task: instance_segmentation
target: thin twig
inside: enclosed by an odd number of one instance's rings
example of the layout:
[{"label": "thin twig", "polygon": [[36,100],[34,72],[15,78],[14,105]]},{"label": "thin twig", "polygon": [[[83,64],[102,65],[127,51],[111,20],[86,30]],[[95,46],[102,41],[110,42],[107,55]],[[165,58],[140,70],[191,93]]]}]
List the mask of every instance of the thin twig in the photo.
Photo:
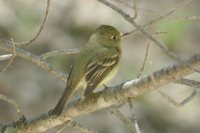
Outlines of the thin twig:
[{"label": "thin twig", "polygon": [[198,81],[193,80],[184,78],[181,78],[181,79],[174,81],[176,83],[185,85],[197,88],[200,84],[200,82]]},{"label": "thin twig", "polygon": [[28,42],[24,42],[16,43],[17,46],[28,45],[36,40],[39,36],[43,30],[48,18],[49,11],[51,2],[51,0],[47,0],[47,5],[44,18],[42,23],[36,35],[30,40]]},{"label": "thin twig", "polygon": [[[155,11],[139,7],[136,8],[137,11],[142,11],[149,14],[149,13],[153,14],[157,16],[160,16],[150,21],[143,25],[142,26],[142,27],[146,27],[151,25],[160,20],[165,18],[172,19],[176,19],[191,20],[200,20],[200,16],[185,16],[171,15],[178,10],[179,10],[184,7],[192,1],[190,0],[185,0],[185,1],[178,5],[174,8],[170,10],[165,13],[161,14],[157,12],[159,11]],[[117,0],[113,0],[124,5],[128,7],[129,8],[133,9],[135,7],[131,5],[123,2],[124,1]],[[137,30],[138,32],[138,29],[134,29],[136,30],[133,30],[129,32],[123,34],[124,37],[132,34],[136,32]]]},{"label": "thin twig", "polygon": [[69,127],[70,126],[74,128],[78,129],[83,132],[86,133],[95,133],[95,132],[88,128],[84,127],[83,126],[79,124],[74,121],[73,121],[69,123]]},{"label": "thin twig", "polygon": [[17,114],[19,117],[20,118],[24,117],[24,113],[22,111],[20,107],[13,98],[0,94],[0,99],[5,101],[9,103],[13,106],[14,106],[15,110],[17,113]]},{"label": "thin twig", "polygon": [[137,5],[136,0],[133,0],[134,5],[133,6],[134,14],[133,19],[136,19],[138,15],[137,10]]},{"label": "thin twig", "polygon": [[40,55],[40,58],[43,60],[45,60],[52,57],[60,55],[68,55],[80,53],[78,52],[81,50],[77,49],[65,49],[63,50],[59,50],[48,52],[44,54]]},{"label": "thin twig", "polygon": [[192,95],[190,95],[181,102],[180,105],[184,106],[186,104],[192,100],[197,94],[198,93],[200,92],[200,87],[197,87],[199,88],[194,89],[192,93],[190,94]]},{"label": "thin twig", "polygon": [[179,16],[175,15],[171,15],[169,16],[168,16],[165,18],[174,19],[187,20],[200,20],[200,16]]},{"label": "thin twig", "polygon": [[200,83],[199,81],[196,81],[184,78],[182,78],[180,79],[175,81],[175,83],[177,83],[193,87],[196,87],[191,94],[192,95],[190,95],[181,102],[179,103],[177,102],[167,94],[161,90],[158,90],[158,92],[163,98],[167,99],[167,101],[178,107],[183,106],[194,98],[197,93],[198,91],[199,93],[200,87],[199,89]]},{"label": "thin twig", "polygon": [[145,55],[143,62],[143,63],[137,76],[137,78],[139,78],[144,70],[146,63],[149,51],[150,43],[150,41],[148,41],[147,44]]},{"label": "thin twig", "polygon": [[[178,10],[179,9],[183,8],[184,7],[192,1],[190,0],[186,0],[184,1],[178,5],[174,8],[169,11],[168,11],[162,15],[156,18],[151,21],[146,23],[147,24],[145,24],[140,27],[144,27],[144,28],[151,25],[160,20],[166,17],[167,16],[171,15],[172,14]],[[135,32],[139,30],[141,30],[137,28],[134,30],[123,34],[123,36],[127,36],[130,35]],[[101,3],[101,0],[100,1]]]},{"label": "thin twig", "polygon": [[[135,112],[133,106],[132,99],[128,99],[129,106],[133,116],[133,118],[135,129],[137,133],[141,133],[142,131],[140,129],[137,121]],[[151,42],[148,38],[147,42],[147,46],[144,59],[143,62],[143,63],[139,72],[137,76],[137,79],[140,77],[145,67],[149,51],[149,47]],[[160,32],[156,32],[154,35],[156,36],[162,33],[166,33],[167,32],[158,31]],[[153,78],[152,78],[153,80],[155,79]]]},{"label": "thin twig", "polygon": [[[143,63],[137,76],[138,79],[141,75],[145,67],[148,55],[149,51],[149,47],[150,47],[151,42],[148,38],[147,43],[147,45],[145,55],[143,62]],[[166,33],[167,32],[160,31],[158,33],[157,31],[154,35],[156,36],[160,34]]]},{"label": "thin twig", "polygon": [[132,98],[131,100],[130,98],[128,103],[129,103],[130,110],[132,114],[133,118],[134,128],[135,126],[136,133],[142,133],[142,132],[139,127],[138,121],[137,120],[135,110],[132,102]]},{"label": "thin twig", "polygon": [[169,96],[164,92],[161,90],[157,90],[159,93],[160,94],[166,99],[167,99],[167,101],[171,103],[177,107],[181,107],[190,102],[197,94],[198,93],[200,92],[200,87],[196,87],[198,88],[194,89],[192,93],[182,101],[179,103],[174,100],[174,99]]},{"label": "thin twig", "polygon": [[[131,97],[130,99],[129,97],[128,101],[131,112],[133,117],[133,121],[136,133],[141,133],[141,131],[139,127],[138,122],[136,118],[136,116],[133,105]],[[143,63],[137,76],[137,79],[140,77],[145,67],[146,62],[147,60],[148,54],[150,43],[149,39],[147,42],[147,46],[144,59],[143,62]]]},{"label": "thin twig", "polygon": [[[17,56],[21,57],[37,65],[42,68],[48,72],[62,81],[65,81],[63,82],[67,83],[67,76],[62,72],[58,69],[54,67],[48,63],[43,60],[40,59],[40,57],[33,54],[20,48],[16,46],[15,47]],[[13,44],[9,41],[0,39],[0,49],[1,49],[8,52],[12,52],[13,50],[13,46],[10,44]]]},{"label": "thin twig", "polygon": [[[165,16],[165,18],[175,20],[179,19],[180,20],[200,20],[200,16],[187,16],[175,15],[172,14]],[[158,16],[164,16],[162,15],[159,13],[158,12],[158,11],[151,10],[142,8],[137,8],[138,11],[142,11],[147,14],[150,14]],[[133,8],[132,6],[131,8]]]},{"label": "thin twig", "polygon": [[[147,37],[152,41],[161,49],[168,55],[179,62],[180,63],[185,65],[192,70],[196,72],[200,73],[200,71],[199,70],[195,68],[190,66],[189,64],[185,63],[185,61],[175,53],[171,51],[166,47],[164,43],[163,43],[159,40],[154,37],[150,32],[146,30],[132,19],[128,14],[123,11],[115,5],[105,0],[97,0],[100,2],[105,5],[109,7],[118,13],[126,20],[139,30]],[[183,7],[186,3],[184,2],[187,2],[187,4],[192,0],[187,0],[185,1],[176,7],[178,8],[179,7]]]},{"label": "thin twig", "polygon": [[118,109],[111,107],[108,108],[111,112],[112,113],[119,119],[130,129],[132,133],[136,133],[136,131],[135,127],[134,127],[132,122],[123,115]]},{"label": "thin twig", "polygon": [[16,52],[15,43],[12,38],[11,39],[13,46],[13,50],[12,55],[6,66],[1,69],[0,68],[0,72],[4,72],[5,71],[10,67],[13,62],[15,57],[16,57]]}]

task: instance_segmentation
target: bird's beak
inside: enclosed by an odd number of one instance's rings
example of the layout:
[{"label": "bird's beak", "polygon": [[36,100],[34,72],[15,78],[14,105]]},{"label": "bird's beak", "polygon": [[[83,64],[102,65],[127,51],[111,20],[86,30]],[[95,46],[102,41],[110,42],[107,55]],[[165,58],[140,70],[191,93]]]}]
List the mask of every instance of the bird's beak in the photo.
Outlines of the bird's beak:
[{"label": "bird's beak", "polygon": [[120,33],[122,39],[123,39],[128,36],[134,32],[134,30],[129,32],[124,33]]},{"label": "bird's beak", "polygon": [[120,33],[121,39],[122,41],[125,37],[123,33]]}]

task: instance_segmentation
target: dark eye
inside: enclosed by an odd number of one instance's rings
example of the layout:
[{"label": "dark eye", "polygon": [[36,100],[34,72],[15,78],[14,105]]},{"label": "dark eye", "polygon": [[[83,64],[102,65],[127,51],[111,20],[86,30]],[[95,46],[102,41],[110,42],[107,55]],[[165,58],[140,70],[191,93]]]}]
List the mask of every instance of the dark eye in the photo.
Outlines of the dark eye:
[{"label": "dark eye", "polygon": [[118,36],[111,36],[112,41],[113,40],[117,40],[118,38]]}]

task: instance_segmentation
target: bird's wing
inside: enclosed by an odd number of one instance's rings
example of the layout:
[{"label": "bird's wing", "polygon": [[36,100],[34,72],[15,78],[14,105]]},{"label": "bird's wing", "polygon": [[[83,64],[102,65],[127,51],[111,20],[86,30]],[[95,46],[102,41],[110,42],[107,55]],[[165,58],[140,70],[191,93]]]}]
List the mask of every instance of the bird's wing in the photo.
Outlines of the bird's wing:
[{"label": "bird's wing", "polygon": [[85,96],[92,92],[106,77],[116,65],[119,61],[119,54],[118,52],[114,52],[114,53],[108,56],[106,56],[102,55],[102,56],[99,60],[91,61],[87,64],[86,71],[85,80],[86,78],[87,83],[87,87],[85,92]]}]

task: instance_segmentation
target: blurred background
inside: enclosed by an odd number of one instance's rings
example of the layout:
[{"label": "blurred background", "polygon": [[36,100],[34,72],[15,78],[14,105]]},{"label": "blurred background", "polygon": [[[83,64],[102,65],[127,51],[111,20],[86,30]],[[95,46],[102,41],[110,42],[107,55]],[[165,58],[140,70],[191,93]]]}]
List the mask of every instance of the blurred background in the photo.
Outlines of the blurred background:
[{"label": "blurred background", "polygon": [[[64,49],[81,48],[87,41],[92,32],[102,24],[106,24],[114,26],[123,33],[133,30],[135,28],[127,22],[119,15],[108,7],[105,6],[95,0],[72,0],[58,1],[52,0],[49,16],[43,32],[35,42],[24,48],[37,55],[43,54],[49,51]],[[33,117],[49,110],[53,108],[65,87],[64,83],[47,72],[29,61],[17,57],[12,65],[7,71],[0,73],[0,93],[10,97],[14,98],[21,107],[27,117]],[[197,95],[193,100],[183,107],[178,108],[168,102],[155,91],[153,91],[134,100],[135,110],[140,128],[146,133],[199,133],[200,129],[199,125],[200,111],[199,103],[200,97]],[[44,16],[46,4],[46,0],[0,0],[0,38],[9,39],[13,38],[16,41],[26,41],[32,38],[36,34]],[[178,53],[182,58],[187,58],[200,51],[200,27],[199,20],[171,19],[166,18],[147,28],[147,30],[153,33],[161,31],[168,32],[157,37],[164,42],[167,47],[174,52]],[[147,38],[138,31],[123,40],[122,44],[123,56],[119,72],[115,78],[107,86],[116,85],[135,78],[139,71],[144,57],[147,44]],[[93,113],[76,118],[76,121],[83,125],[101,133],[130,133],[126,126],[112,114],[108,110],[104,109]],[[161,14],[173,8],[182,1],[180,0],[138,0],[137,3],[138,8],[147,9],[145,10],[138,10],[138,18],[135,20],[141,25],[157,17]],[[149,54],[146,66],[143,75],[153,72],[168,65],[176,62],[155,45],[152,43],[149,50]],[[190,94],[194,88],[175,84],[170,84],[160,88],[172,97],[179,102]],[[46,61],[67,74],[75,55],[66,55],[64,56],[57,56],[49,59]],[[18,119],[13,107],[4,101],[0,100],[0,122],[10,122]],[[182,9],[177,11],[174,15],[179,16],[198,16],[200,11],[199,5],[200,1],[196,0],[192,0],[191,3]],[[125,105],[119,110],[131,120],[133,118],[127,105]],[[134,14],[133,10],[127,6],[116,2],[122,9],[130,14]],[[78,133],[81,131],[67,127],[64,132]],[[200,80],[199,74],[193,74],[186,77],[191,79]],[[133,5],[133,0],[124,0],[124,2]],[[7,61],[2,61],[0,67],[2,68],[6,65]],[[0,54],[5,54],[5,51],[0,51]],[[155,11],[152,13],[146,10],[150,10]]]}]

